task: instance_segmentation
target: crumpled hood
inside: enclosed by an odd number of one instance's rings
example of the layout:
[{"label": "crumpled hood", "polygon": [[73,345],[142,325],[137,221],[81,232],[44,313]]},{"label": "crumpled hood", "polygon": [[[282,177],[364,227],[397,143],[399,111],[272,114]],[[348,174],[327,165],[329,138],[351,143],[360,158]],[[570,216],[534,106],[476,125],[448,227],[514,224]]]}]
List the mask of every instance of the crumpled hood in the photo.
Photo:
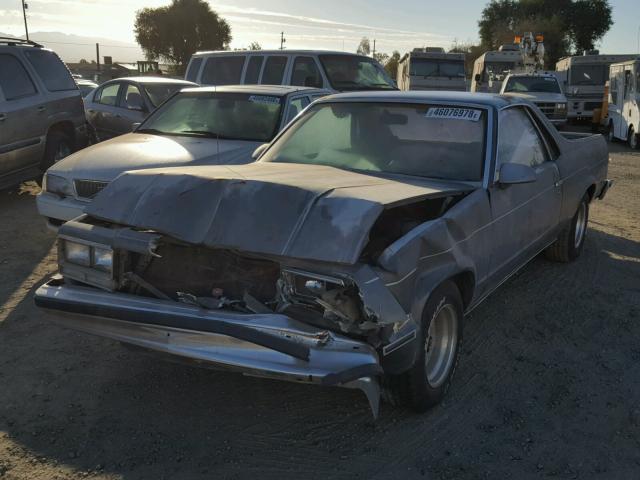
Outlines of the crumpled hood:
[{"label": "crumpled hood", "polygon": [[353,172],[326,166],[260,162],[242,166],[184,167],[126,172],[104,189],[84,211],[92,217],[123,225],[152,230],[191,244],[239,250],[254,253],[350,264],[356,263],[367,242],[370,229],[385,208],[431,197],[438,197],[471,190],[475,187],[459,183],[440,182],[403,177],[393,179]]},{"label": "crumpled hood", "polygon": [[165,136],[146,134],[131,133],[114,138],[79,151],[60,161],[50,168],[48,172],[71,179],[82,179],[109,182],[125,171],[132,170],[176,166],[188,164],[199,165],[206,164],[219,165],[248,163],[252,161],[251,154],[260,144],[260,142],[220,140],[196,137],[174,136]]}]

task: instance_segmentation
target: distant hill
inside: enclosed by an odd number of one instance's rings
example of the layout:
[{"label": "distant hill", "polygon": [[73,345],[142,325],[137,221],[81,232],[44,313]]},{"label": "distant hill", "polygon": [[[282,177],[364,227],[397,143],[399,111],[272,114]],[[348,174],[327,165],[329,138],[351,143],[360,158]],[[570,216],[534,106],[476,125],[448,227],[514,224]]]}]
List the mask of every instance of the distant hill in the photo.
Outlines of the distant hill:
[{"label": "distant hill", "polygon": [[[61,58],[66,62],[74,63],[84,59],[88,61],[96,60],[96,43],[100,43],[100,50],[101,62],[103,61],[102,57],[107,56],[111,56],[114,62],[134,62],[138,60],[144,60],[145,58],[139,46],[135,43],[125,42],[104,38],[73,35],[57,32],[30,32],[30,39],[52,50],[56,51]],[[0,33],[0,36],[13,37],[13,35]]]}]

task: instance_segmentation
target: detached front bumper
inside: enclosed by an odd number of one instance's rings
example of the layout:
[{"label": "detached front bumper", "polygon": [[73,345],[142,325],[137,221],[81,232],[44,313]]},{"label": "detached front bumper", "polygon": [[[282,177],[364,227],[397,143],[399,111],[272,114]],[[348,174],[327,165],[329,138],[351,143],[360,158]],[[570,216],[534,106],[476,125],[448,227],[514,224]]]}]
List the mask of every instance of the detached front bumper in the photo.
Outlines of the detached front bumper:
[{"label": "detached front bumper", "polygon": [[84,208],[88,204],[71,197],[61,198],[60,196],[46,192],[41,192],[36,198],[38,213],[46,219],[47,225],[51,230],[56,231],[61,224],[67,221],[78,217],[84,213]]},{"label": "detached front bumper", "polygon": [[55,322],[69,328],[180,357],[217,369],[237,371],[247,375],[322,385],[361,389],[366,394],[375,417],[378,412],[380,389],[377,377],[382,373],[377,353],[370,345],[329,331],[310,326],[281,314],[244,314],[208,310],[180,303],[117,293],[110,293],[92,288],[68,285],[56,279],[38,288],[35,295],[35,304],[46,311]]}]

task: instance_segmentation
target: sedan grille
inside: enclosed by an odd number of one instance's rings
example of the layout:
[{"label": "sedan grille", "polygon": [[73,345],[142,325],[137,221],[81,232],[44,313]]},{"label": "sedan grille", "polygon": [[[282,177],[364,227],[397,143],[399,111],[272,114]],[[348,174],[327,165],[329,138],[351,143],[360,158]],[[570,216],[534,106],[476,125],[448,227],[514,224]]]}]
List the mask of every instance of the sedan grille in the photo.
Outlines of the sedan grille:
[{"label": "sedan grille", "polygon": [[75,180],[75,185],[76,193],[79,198],[91,199],[107,186],[108,182],[95,181],[87,180]]},{"label": "sedan grille", "polygon": [[542,103],[536,103],[536,104],[547,118],[552,119],[550,120],[558,119],[560,120],[565,118],[566,112],[559,113],[556,109],[556,103]]}]

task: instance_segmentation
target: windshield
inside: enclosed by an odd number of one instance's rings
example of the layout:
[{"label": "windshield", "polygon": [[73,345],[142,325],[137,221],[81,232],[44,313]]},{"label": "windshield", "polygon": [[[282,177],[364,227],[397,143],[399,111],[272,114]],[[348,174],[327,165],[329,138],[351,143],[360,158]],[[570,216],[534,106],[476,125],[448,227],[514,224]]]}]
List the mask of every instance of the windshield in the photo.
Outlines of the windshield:
[{"label": "windshield", "polygon": [[453,77],[464,78],[465,76],[464,61],[439,60],[424,58],[411,58],[410,75],[413,76],[436,77]]},{"label": "windshield", "polygon": [[504,92],[514,92],[523,93],[530,92],[553,93],[561,93],[560,87],[555,77],[516,76],[518,77],[510,77],[507,83]]},{"label": "windshield", "polygon": [[343,91],[362,90],[396,90],[395,85],[379,63],[370,58],[350,55],[320,55],[319,57],[324,68],[330,83],[335,90]]},{"label": "windshield", "polygon": [[594,64],[590,65],[574,65],[571,67],[570,82],[573,85],[588,85],[595,86],[604,85],[605,81],[607,80],[609,67],[604,64]]},{"label": "windshield", "polygon": [[164,101],[176,92],[183,88],[189,87],[194,85],[184,84],[180,84],[173,83],[169,84],[147,84],[143,86],[150,100],[154,107],[156,107],[163,103]]},{"label": "windshield", "polygon": [[265,143],[271,141],[277,132],[280,121],[282,106],[280,97],[239,93],[185,92],[174,97],[152,114],[136,131],[142,133],[146,132],[169,135],[199,136],[211,138],[254,141]]},{"label": "windshield", "polygon": [[263,156],[260,161],[325,165],[352,170],[401,174],[423,177],[464,181],[481,181],[485,143],[486,112],[480,109],[389,103],[342,103],[314,105],[286,131]]}]

